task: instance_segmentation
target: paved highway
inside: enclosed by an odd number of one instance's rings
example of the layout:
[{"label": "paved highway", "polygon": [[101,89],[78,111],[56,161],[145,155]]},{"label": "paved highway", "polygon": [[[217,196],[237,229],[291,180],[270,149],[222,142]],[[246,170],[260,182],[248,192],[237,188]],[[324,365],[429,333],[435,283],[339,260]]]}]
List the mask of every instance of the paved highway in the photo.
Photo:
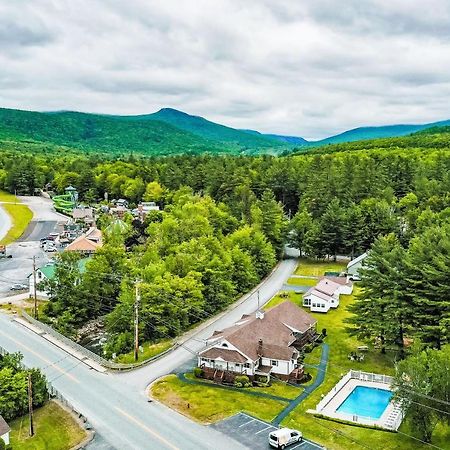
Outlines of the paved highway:
[{"label": "paved highway", "polygon": [[78,410],[88,417],[93,426],[112,447],[120,450],[137,449],[141,450],[158,448],[165,449],[239,449],[244,447],[217,431],[193,422],[158,403],[147,403],[144,391],[140,391],[122,382],[119,378],[109,374],[102,374],[90,369],[82,363],[25,328],[12,321],[10,317],[0,313],[0,345],[10,352],[19,351],[24,354],[25,365],[42,368],[51,382],[74,406]]}]

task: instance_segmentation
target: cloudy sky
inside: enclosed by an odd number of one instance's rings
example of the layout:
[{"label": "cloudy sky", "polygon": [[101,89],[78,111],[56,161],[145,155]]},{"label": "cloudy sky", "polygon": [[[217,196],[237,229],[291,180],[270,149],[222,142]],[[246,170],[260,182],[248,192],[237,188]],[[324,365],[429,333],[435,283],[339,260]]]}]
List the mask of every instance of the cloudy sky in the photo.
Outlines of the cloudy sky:
[{"label": "cloudy sky", "polygon": [[235,127],[302,136],[308,138],[321,138],[356,126],[398,123],[421,123],[450,118],[450,1],[444,0],[229,0],[0,0],[0,106],[36,110],[71,110],[120,114],[139,114],[153,112],[163,107],[172,107]]}]

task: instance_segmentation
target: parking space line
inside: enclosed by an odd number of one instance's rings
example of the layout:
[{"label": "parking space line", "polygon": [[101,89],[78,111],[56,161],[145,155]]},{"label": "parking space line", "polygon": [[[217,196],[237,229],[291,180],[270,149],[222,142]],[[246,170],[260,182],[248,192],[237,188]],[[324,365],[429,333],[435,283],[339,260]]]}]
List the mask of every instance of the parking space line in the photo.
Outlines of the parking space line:
[{"label": "parking space line", "polygon": [[242,427],[256,420],[257,419],[253,419],[249,420],[250,421],[244,423],[244,424],[239,425],[239,427]]},{"label": "parking space line", "polygon": [[[254,418],[244,413],[240,413],[241,415],[253,420],[254,421],[256,421],[262,424],[267,426],[268,425],[267,422],[265,422],[256,418]],[[276,427],[273,428],[277,429]]]},{"label": "parking space line", "polygon": [[274,428],[271,426],[267,426],[267,427],[255,433],[255,435],[256,435],[271,428]]},{"label": "parking space line", "polygon": [[304,439],[303,441],[294,447],[291,448],[291,450],[294,450],[307,443]]}]

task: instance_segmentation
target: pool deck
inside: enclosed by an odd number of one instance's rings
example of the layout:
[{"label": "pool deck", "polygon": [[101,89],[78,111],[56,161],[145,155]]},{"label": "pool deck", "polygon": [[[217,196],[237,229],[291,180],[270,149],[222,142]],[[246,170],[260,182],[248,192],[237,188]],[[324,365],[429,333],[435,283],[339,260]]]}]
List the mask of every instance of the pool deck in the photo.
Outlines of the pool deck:
[{"label": "pool deck", "polygon": [[341,385],[335,392],[327,402],[323,405],[318,406],[316,410],[309,412],[314,413],[318,413],[328,417],[352,422],[369,426],[376,426],[390,430],[397,430],[401,422],[402,414],[400,406],[391,400],[379,419],[360,416],[337,411],[340,406],[357,386],[361,386],[386,390],[391,390],[390,385],[382,382],[365,380],[355,378],[351,378],[346,380],[345,384]]}]

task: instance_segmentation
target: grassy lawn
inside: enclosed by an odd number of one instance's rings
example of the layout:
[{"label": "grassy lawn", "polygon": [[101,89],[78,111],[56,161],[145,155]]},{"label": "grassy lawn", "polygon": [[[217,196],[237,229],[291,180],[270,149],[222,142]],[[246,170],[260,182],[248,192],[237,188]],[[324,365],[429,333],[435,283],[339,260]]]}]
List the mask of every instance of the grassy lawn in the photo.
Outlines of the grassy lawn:
[{"label": "grassy lawn", "polygon": [[2,206],[6,212],[10,215],[12,222],[12,226],[4,238],[0,242],[0,243],[5,245],[9,244],[19,238],[23,234],[27,227],[33,216],[32,212],[26,205],[20,204],[9,204],[5,203]]},{"label": "grassy lawn", "polygon": [[292,291],[287,291],[276,294],[262,309],[267,310],[287,300],[291,301],[299,306],[301,306],[303,301],[303,294],[299,294]]},{"label": "grassy lawn", "polygon": [[340,272],[346,269],[346,262],[319,261],[306,259],[301,259],[295,272],[296,275],[315,276],[321,276],[325,274],[325,272]]},{"label": "grassy lawn", "polygon": [[255,416],[263,420],[270,421],[286,406],[286,402],[277,401],[248,395],[244,392],[238,392],[231,390],[219,389],[213,386],[209,387],[201,385],[194,385],[183,382],[174,375],[170,375],[158,381],[152,386],[151,391],[152,396],[168,406],[193,419],[203,423],[209,423],[214,422],[242,411]]},{"label": "grassy lawn", "polygon": [[[412,448],[424,448],[428,447],[408,437],[400,434],[362,428],[337,423],[317,418],[307,413],[306,410],[315,408],[322,395],[326,395],[336,383],[348,370],[353,369],[384,374],[393,374],[394,370],[393,360],[395,356],[392,352],[383,356],[379,351],[371,349],[367,354],[363,362],[348,361],[348,353],[356,350],[358,345],[366,344],[349,335],[345,329],[344,319],[350,315],[346,308],[353,300],[353,296],[341,296],[339,309],[331,310],[326,314],[312,313],[314,317],[318,319],[318,330],[327,329],[327,336],[326,341],[330,348],[330,358],[324,383],[318,388],[287,417],[282,424],[288,427],[297,428],[303,431],[306,437],[316,441],[331,449],[344,450],[364,446],[379,450],[390,449],[408,450]],[[450,436],[449,427],[445,431],[442,426],[442,430],[437,430],[433,443],[443,448],[449,448]],[[318,364],[322,350],[318,347],[306,355],[305,363]],[[400,431],[411,435],[407,421],[401,425]],[[299,296],[293,295],[294,300]]]},{"label": "grassy lawn", "polygon": [[[6,313],[11,313],[18,312],[23,309],[30,315],[34,316],[34,300],[30,299],[27,299],[22,301],[26,306],[23,307],[12,304],[0,304],[0,310]],[[42,318],[44,307],[46,302],[38,300],[37,305],[38,303],[38,313]]]},{"label": "grassy lawn", "polygon": [[50,450],[48,449],[63,450],[70,449],[85,439],[87,435],[85,430],[80,427],[73,417],[56,403],[51,401],[44,406],[36,410],[34,414],[34,424],[35,434],[31,439],[28,435],[28,416],[17,419],[10,423],[11,429],[11,442],[13,450]]},{"label": "grassy lawn", "polygon": [[[143,352],[139,352],[138,362],[144,361],[149,359],[169,349],[173,344],[173,340],[164,340],[157,343],[147,343],[142,344]],[[116,362],[126,364],[130,364],[135,362],[134,357],[134,350],[126,354],[121,355],[116,358]]]},{"label": "grassy lawn", "polygon": [[17,199],[16,199],[15,195],[4,191],[0,191],[0,202],[16,202],[14,201],[21,202]]},{"label": "grassy lawn", "polygon": [[315,286],[319,281],[318,279],[314,278],[300,278],[292,277],[288,279],[288,284],[299,286]]},{"label": "grassy lawn", "polygon": [[[293,399],[302,393],[303,390],[300,386],[298,387],[279,381],[272,381],[272,385],[265,387],[258,387],[242,388],[241,390],[242,392],[249,391],[268,394],[289,399]],[[198,380],[193,373],[186,373],[185,377],[192,380]],[[204,380],[199,379],[201,381],[206,383],[210,383],[213,388],[215,385],[212,381]]]}]

